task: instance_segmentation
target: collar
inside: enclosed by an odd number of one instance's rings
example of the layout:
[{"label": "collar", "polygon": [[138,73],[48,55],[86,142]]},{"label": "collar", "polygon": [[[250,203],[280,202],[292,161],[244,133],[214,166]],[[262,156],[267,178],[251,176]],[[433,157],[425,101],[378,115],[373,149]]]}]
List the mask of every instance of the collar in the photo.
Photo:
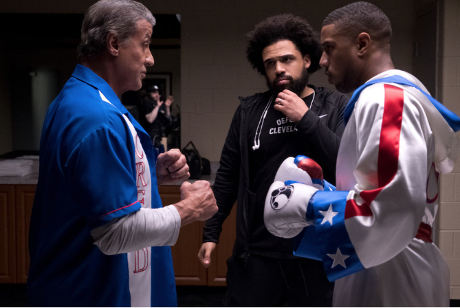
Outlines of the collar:
[{"label": "collar", "polygon": [[81,81],[102,92],[103,94],[114,106],[120,110],[120,112],[126,115],[127,113],[129,114],[128,110],[123,106],[118,97],[108,83],[102,78],[95,73],[89,68],[78,63],[71,77],[73,77]]},{"label": "collar", "polygon": [[95,73],[89,68],[78,63],[71,77],[73,77],[79,80],[100,91],[110,102],[113,105],[123,114],[128,117],[130,121],[134,126],[137,130],[143,133],[148,136],[148,135],[139,123],[134,119],[129,111],[123,105],[118,97],[108,83],[102,78]]},{"label": "collar", "polygon": [[[345,126],[350,118],[356,102],[358,99],[362,91],[367,87],[377,83],[391,83],[405,86],[409,86],[414,88],[421,92],[433,105],[438,111],[454,131],[460,131],[460,118],[456,114],[449,110],[443,105],[431,96],[426,89],[416,78],[409,74],[405,73],[404,75],[412,76],[413,82],[410,81],[399,74],[397,74],[399,70],[389,70],[391,71],[384,72],[372,78],[367,82],[354,91],[353,95],[346,107],[344,113],[344,120]],[[415,83],[419,83],[420,87]]]},{"label": "collar", "polygon": [[308,87],[312,88],[315,94],[314,100],[313,101],[313,105],[315,105],[317,107],[321,107],[323,104],[323,99],[321,99],[319,98],[323,96],[321,96],[319,88],[314,85],[310,84],[308,84]]}]

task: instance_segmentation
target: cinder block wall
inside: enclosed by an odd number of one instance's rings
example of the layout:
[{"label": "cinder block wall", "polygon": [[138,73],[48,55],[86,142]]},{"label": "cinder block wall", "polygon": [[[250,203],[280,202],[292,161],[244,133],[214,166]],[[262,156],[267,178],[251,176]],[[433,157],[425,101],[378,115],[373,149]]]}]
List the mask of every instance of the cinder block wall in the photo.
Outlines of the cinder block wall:
[{"label": "cinder block wall", "polygon": [[[451,299],[460,299],[460,158],[451,174],[441,175],[441,181],[440,208],[436,223],[436,242],[448,262],[451,273]],[[438,64],[440,69],[438,90],[441,102],[458,115],[460,115],[460,6],[460,0],[446,0],[440,3],[440,44]]]},{"label": "cinder block wall", "polygon": [[[213,161],[218,161],[233,114],[239,104],[238,96],[246,96],[267,90],[264,78],[251,68],[245,57],[245,36],[260,21],[266,17],[282,13],[290,13],[307,18],[313,27],[319,31],[323,20],[329,12],[353,1],[310,1],[284,0],[281,5],[278,1],[254,0],[219,1],[218,5],[213,0],[202,0],[183,5],[182,18],[181,58],[182,112],[181,117],[182,123],[181,140],[183,147],[188,141],[192,140],[202,155]],[[371,1],[383,9],[391,19],[394,32],[392,55],[397,68],[412,72],[412,46],[414,19],[413,15],[401,9],[401,2],[394,0],[385,1],[376,0]],[[323,69],[311,76],[310,82],[316,85],[333,88],[326,80]],[[413,8],[413,0],[404,0],[405,7]]]}]

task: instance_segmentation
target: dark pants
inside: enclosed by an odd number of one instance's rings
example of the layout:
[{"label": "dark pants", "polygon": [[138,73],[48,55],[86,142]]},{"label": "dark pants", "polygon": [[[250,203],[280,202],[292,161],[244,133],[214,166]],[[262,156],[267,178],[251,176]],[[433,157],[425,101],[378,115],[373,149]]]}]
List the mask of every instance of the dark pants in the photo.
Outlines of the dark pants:
[{"label": "dark pants", "polygon": [[228,270],[227,275],[227,285],[228,291],[223,304],[225,306],[332,306],[333,283],[328,281],[324,271],[322,262],[303,258],[289,259],[281,259],[250,255],[246,262],[242,259],[231,256],[227,261]]}]

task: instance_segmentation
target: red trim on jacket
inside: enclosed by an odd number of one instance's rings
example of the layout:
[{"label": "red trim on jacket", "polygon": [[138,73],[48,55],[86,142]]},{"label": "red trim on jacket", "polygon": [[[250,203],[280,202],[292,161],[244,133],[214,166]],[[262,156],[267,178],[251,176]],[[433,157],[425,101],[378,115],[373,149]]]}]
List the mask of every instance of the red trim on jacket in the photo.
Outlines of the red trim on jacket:
[{"label": "red trim on jacket", "polygon": [[384,89],[385,94],[384,103],[384,109],[383,113],[378,156],[378,184],[379,188],[372,190],[362,191],[359,196],[366,202],[359,206],[354,199],[347,200],[345,212],[345,219],[357,216],[373,216],[370,204],[377,196],[393,179],[397,173],[399,157],[400,139],[404,102],[404,93],[403,89],[388,84],[384,84]]}]

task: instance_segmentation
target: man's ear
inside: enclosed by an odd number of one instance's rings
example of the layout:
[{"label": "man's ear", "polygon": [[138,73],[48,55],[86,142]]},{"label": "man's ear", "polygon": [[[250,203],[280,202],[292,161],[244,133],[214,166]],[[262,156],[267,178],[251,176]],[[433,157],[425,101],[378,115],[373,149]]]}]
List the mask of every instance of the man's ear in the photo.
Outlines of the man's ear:
[{"label": "man's ear", "polygon": [[108,53],[112,55],[113,56],[118,56],[119,54],[119,41],[116,35],[112,33],[109,33],[107,36],[106,44]]},{"label": "man's ear", "polygon": [[361,32],[356,39],[357,49],[357,55],[360,57],[364,56],[368,51],[369,51],[371,42],[371,38],[369,34],[365,32]]},{"label": "man's ear", "polygon": [[304,64],[306,69],[308,69],[310,67],[311,63],[310,55],[308,54],[307,53],[304,57]]}]

